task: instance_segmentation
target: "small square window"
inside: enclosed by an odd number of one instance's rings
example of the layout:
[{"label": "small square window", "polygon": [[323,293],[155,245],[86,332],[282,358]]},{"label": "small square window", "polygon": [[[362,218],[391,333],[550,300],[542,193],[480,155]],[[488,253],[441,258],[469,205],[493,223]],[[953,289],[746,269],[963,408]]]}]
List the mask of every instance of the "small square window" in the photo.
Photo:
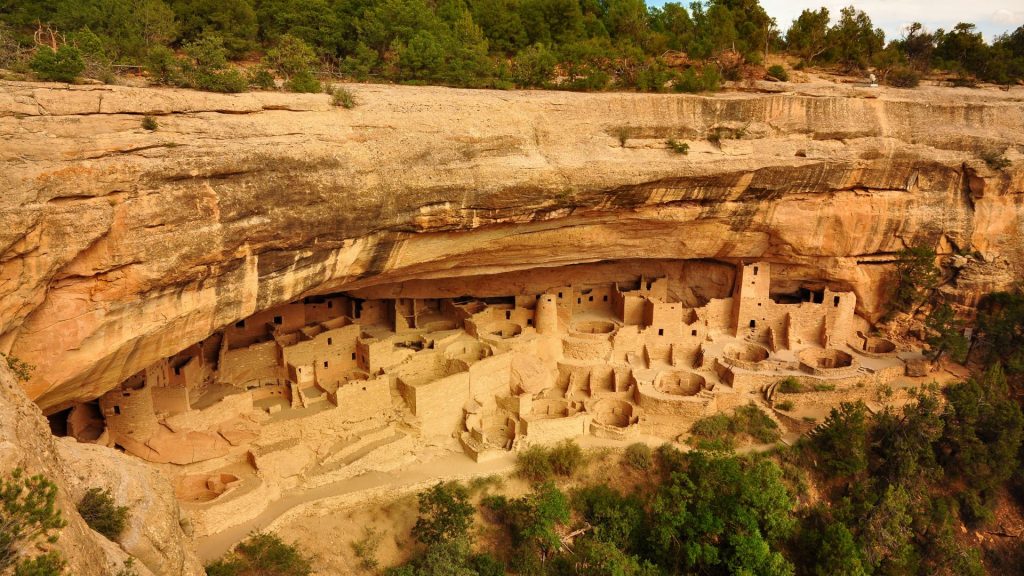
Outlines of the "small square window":
[{"label": "small square window", "polygon": [[506,311],[505,316],[506,320],[510,319],[511,317],[512,312],[510,311]]},{"label": "small square window", "polygon": [[273,318],[274,324],[275,324],[279,325],[283,323],[283,319],[282,316],[274,316],[274,320]]},{"label": "small square window", "polygon": [[245,321],[243,320],[241,320],[237,322],[236,321],[235,326],[237,328],[244,328],[245,326]]},{"label": "small square window", "polygon": [[606,302],[608,301],[608,295],[604,295],[603,297],[603,301]]},{"label": "small square window", "polygon": [[351,356],[352,361],[353,360],[356,360],[356,354],[354,351]]},{"label": "small square window", "polygon": [[327,344],[330,345],[334,344],[333,343],[332,338],[329,337],[327,340]]},{"label": "small square window", "polygon": [[691,336],[697,336],[697,330],[692,330],[691,332]]},{"label": "small square window", "polygon": [[533,326],[533,319],[527,319],[527,326]]},{"label": "small square window", "polygon": [[594,301],[594,297],[592,296],[590,296],[588,300],[589,302],[593,302]]},{"label": "small square window", "polygon": [[323,367],[326,368],[328,368],[328,361],[324,361],[323,363]]},{"label": "small square window", "polygon": [[578,304],[581,304],[582,300],[581,298],[578,298],[577,301]]},{"label": "small square window", "polygon": [[328,301],[327,304],[328,309],[333,308],[333,301]]},{"label": "small square window", "polygon": [[659,329],[658,331],[658,335],[661,336],[665,335],[664,334],[664,329]]},{"label": "small square window", "polygon": [[116,406],[115,404],[114,409],[114,414],[116,415],[120,415],[121,413],[120,406]]}]

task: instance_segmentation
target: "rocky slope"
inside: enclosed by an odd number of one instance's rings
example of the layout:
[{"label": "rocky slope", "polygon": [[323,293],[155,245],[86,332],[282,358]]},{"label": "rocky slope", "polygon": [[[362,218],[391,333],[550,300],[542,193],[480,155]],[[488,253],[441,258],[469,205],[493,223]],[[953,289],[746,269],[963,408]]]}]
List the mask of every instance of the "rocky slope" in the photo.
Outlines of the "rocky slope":
[{"label": "rocky slope", "polygon": [[[957,294],[966,301],[1024,275],[1024,91],[986,92],[963,89],[899,90],[796,86],[789,92],[703,96],[466,91],[437,88],[356,86],[356,109],[334,108],[326,95],[247,94],[215,95],[176,90],[0,83],[0,348],[38,366],[26,390],[46,411],[98,395],[141,368],[257,310],[311,293],[399,284],[412,279],[480,275],[575,263],[644,258],[767,258],[780,278],[816,278],[857,292],[861,314],[875,318],[881,311],[893,253],[910,243],[927,242],[947,252],[970,254],[957,278]],[[981,158],[986,152],[1004,150],[1011,167],[994,171]],[[689,155],[676,154],[665,148],[668,137],[690,143]],[[157,117],[158,131],[141,129],[143,113]]]},{"label": "rocky slope", "polygon": [[[195,554],[191,537],[187,536],[179,524],[178,506],[169,483],[149,466],[125,454],[99,446],[79,444],[72,439],[57,439],[51,435],[48,425],[39,408],[28,399],[4,362],[0,362],[0,477],[7,478],[12,470],[19,468],[32,475],[40,474],[56,484],[59,490],[57,502],[67,526],[61,530],[53,547],[60,551],[68,564],[68,573],[82,576],[116,574],[128,558],[134,557],[136,572],[141,576],[170,574],[194,576],[205,574]],[[93,487],[110,489],[116,503],[130,508],[128,524],[118,544],[91,530],[76,511],[76,504],[88,489]]]}]

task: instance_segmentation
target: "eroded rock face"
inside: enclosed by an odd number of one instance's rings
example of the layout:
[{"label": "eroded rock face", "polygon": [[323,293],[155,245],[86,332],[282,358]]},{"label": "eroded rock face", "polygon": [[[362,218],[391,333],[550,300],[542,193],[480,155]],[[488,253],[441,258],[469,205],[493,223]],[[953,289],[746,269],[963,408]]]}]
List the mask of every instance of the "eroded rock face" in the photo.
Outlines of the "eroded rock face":
[{"label": "eroded rock face", "polygon": [[[94,398],[152,362],[258,310],[314,293],[387,289],[393,296],[428,279],[483,276],[539,267],[639,258],[771,261],[778,281],[815,279],[856,292],[860,314],[876,318],[883,309],[893,252],[917,242],[981,256],[961,268],[956,290],[965,301],[1024,276],[1024,159],[1015,146],[1024,140],[1024,110],[1018,92],[912,91],[839,92],[698,96],[479,91],[377,86],[352,87],[359,105],[353,110],[330,107],[329,96],[272,94],[216,95],[177,90],[0,83],[0,288],[0,347],[39,367],[26,390],[45,410],[57,410],[73,400]],[[982,151],[1008,149],[1009,170],[992,172],[980,158]],[[688,156],[666,150],[667,138],[690,142]],[[141,129],[141,114],[156,114],[160,127],[152,132]]]},{"label": "eroded rock face", "polygon": [[[112,487],[117,505],[131,505],[129,526],[122,538],[124,547],[143,562],[134,564],[140,576],[155,574],[180,574],[195,575],[203,573],[189,539],[176,524],[177,516],[163,515],[168,509],[153,504],[159,501],[177,507],[169,483],[145,465],[124,454],[97,446],[75,444],[70,440],[59,440],[52,436],[40,409],[29,400],[6,367],[6,362],[0,365],[0,476],[5,478],[17,467],[32,475],[41,474],[58,486],[57,504],[67,524],[60,532],[55,546],[67,561],[69,574],[96,576],[116,573],[130,556],[117,544],[90,529],[76,510],[76,503],[89,487]],[[123,492],[131,486],[137,489],[133,496]],[[116,483],[126,481],[125,488],[118,488]],[[146,479],[155,481],[141,486]]]}]

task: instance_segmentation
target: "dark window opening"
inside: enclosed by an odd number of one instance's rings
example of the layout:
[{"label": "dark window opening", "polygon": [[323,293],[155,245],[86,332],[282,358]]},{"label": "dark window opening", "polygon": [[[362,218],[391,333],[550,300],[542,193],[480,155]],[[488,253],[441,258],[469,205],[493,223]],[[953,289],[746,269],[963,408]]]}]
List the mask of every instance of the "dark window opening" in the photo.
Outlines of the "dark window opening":
[{"label": "dark window opening", "polygon": [[121,413],[120,406],[115,405],[114,408],[114,414],[116,415],[120,415]]},{"label": "dark window opening", "polygon": [[175,375],[180,375],[180,367],[175,367],[174,369]]},{"label": "dark window opening", "polygon": [[646,288],[647,290],[651,290],[652,288],[652,282],[647,282],[646,284]]},{"label": "dark window opening", "polygon": [[697,336],[697,330],[692,330],[691,332],[691,336]]},{"label": "dark window opening", "polygon": [[839,296],[835,296],[833,300],[834,306],[834,307],[838,307],[840,303],[840,298]]},{"label": "dark window opening", "polygon": [[558,297],[559,299],[563,298],[563,293],[561,292],[558,293]]},{"label": "dark window opening", "polygon": [[533,319],[527,319],[527,326],[533,326]]},{"label": "dark window opening", "polygon": [[356,360],[356,353],[352,353],[351,358],[352,356],[352,360]]},{"label": "dark window opening", "polygon": [[235,328],[244,328],[245,326],[245,321],[243,320],[241,320],[235,323]]},{"label": "dark window opening", "polygon": [[580,298],[578,298],[577,301],[578,304],[581,304],[582,299]]},{"label": "dark window opening", "polygon": [[664,329],[659,329],[658,331],[658,335],[661,336],[665,335],[664,334]]},{"label": "dark window opening", "polygon": [[758,273],[758,269],[759,270],[757,266],[754,266],[753,269],[753,275],[755,275],[755,277]]},{"label": "dark window opening", "polygon": [[327,344],[330,345],[334,344],[333,343],[332,338],[329,337],[327,340]]},{"label": "dark window opening", "polygon": [[604,295],[603,297],[603,301],[606,302],[608,301],[608,295]]},{"label": "dark window opening", "polygon": [[328,361],[324,361],[323,363],[323,367],[326,368],[328,368]]},{"label": "dark window opening", "polygon": [[506,320],[507,320],[511,318],[511,311],[506,311],[505,316]]},{"label": "dark window opening", "polygon": [[327,304],[328,309],[333,308],[333,301],[328,301]]},{"label": "dark window opening", "polygon": [[594,297],[592,296],[590,296],[588,300],[589,302],[593,302],[594,301]]},{"label": "dark window opening", "polygon": [[749,327],[752,328],[756,328],[756,321],[753,319],[751,319],[749,323]]},{"label": "dark window opening", "polygon": [[274,320],[273,318],[274,324],[275,324],[279,325],[283,323],[283,319],[282,316],[274,316]]}]

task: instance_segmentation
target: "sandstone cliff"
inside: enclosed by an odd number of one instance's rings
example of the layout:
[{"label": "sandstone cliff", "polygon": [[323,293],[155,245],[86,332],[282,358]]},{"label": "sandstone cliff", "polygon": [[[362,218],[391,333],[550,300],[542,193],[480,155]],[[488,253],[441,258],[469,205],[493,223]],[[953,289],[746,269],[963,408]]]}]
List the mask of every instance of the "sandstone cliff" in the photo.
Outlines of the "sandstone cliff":
[{"label": "sandstone cliff", "polygon": [[[52,436],[40,409],[29,400],[4,364],[0,364],[0,476],[7,477],[13,469],[20,468],[31,474],[41,474],[59,486],[58,505],[67,524],[59,533],[55,548],[61,551],[68,564],[68,573],[85,576],[115,574],[130,556],[137,559],[135,567],[140,576],[160,574],[200,575],[204,573],[195,553],[192,542],[179,525],[177,504],[169,483],[147,465],[127,455],[98,446],[78,444],[72,439],[57,439]],[[129,525],[121,537],[121,546],[92,531],[76,511],[76,504],[87,490],[94,487],[111,489],[115,502],[130,508]]]},{"label": "sandstone cliff", "polygon": [[[957,278],[958,295],[966,300],[1024,276],[1024,94],[957,89],[918,91],[805,88],[802,92],[702,96],[469,91],[434,88],[355,86],[356,109],[333,108],[327,95],[244,94],[216,95],[177,90],[0,83],[0,347],[39,367],[26,390],[46,410],[56,410],[73,400],[94,398],[137,370],[261,309],[310,293],[394,285],[413,279],[482,275],[575,263],[650,258],[766,259],[780,278],[815,278],[857,293],[861,315],[878,317],[893,253],[910,243],[928,242],[947,252],[974,254]],[[1012,166],[993,170],[980,157],[988,151],[1004,151]],[[690,143],[689,155],[671,153],[664,143],[669,137]],[[141,129],[142,114],[157,116],[158,131]]]}]

